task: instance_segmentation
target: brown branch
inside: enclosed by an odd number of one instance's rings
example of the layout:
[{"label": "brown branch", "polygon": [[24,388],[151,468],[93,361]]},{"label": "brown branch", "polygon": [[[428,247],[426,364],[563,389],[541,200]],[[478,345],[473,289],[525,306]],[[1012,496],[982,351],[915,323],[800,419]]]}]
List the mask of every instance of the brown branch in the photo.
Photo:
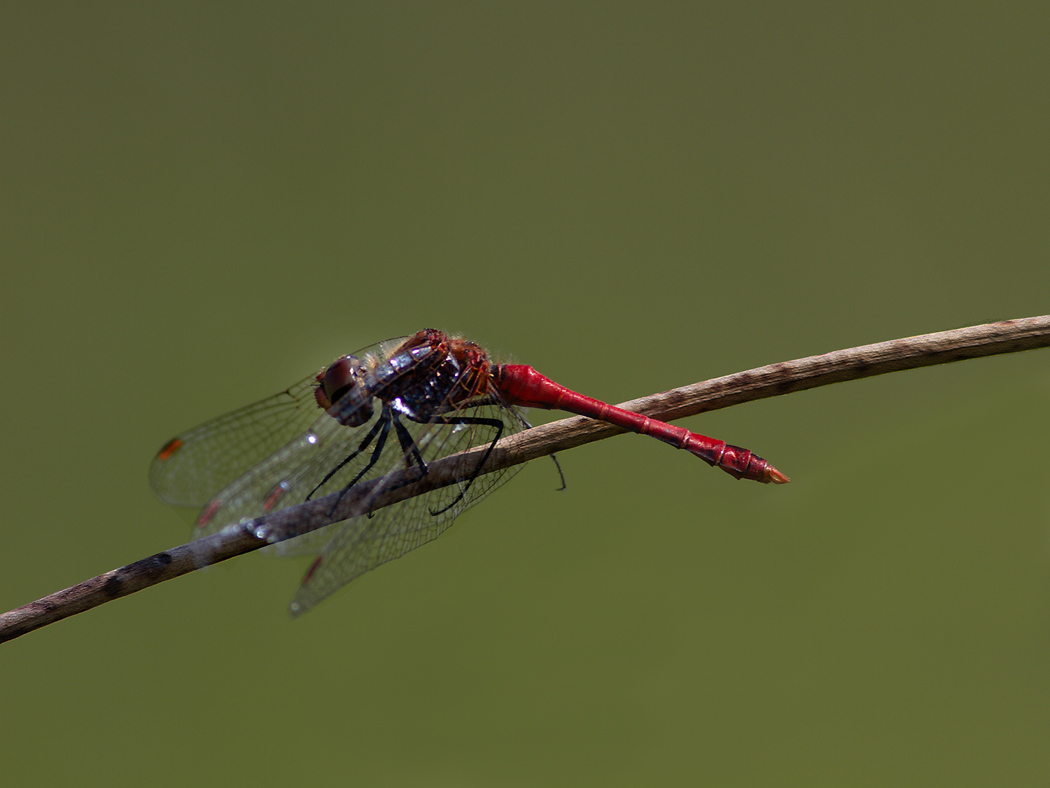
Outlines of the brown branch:
[{"label": "brown branch", "polygon": [[[669,421],[754,400],[895,371],[1050,346],[1050,316],[1019,319],[900,339],[779,363],[722,377],[624,403],[621,407]],[[0,642],[8,641],[48,624],[169,579],[260,548],[287,535],[303,533],[343,519],[369,492],[371,483],[357,485],[340,500],[336,512],[328,517],[339,496],[331,496],[284,510],[132,563],[0,615]],[[487,473],[624,432],[608,424],[581,417],[572,417],[521,432],[500,441],[485,466]],[[479,461],[483,447],[432,462],[426,479],[381,497],[374,509],[457,482]],[[255,534],[271,534],[270,541]]]}]

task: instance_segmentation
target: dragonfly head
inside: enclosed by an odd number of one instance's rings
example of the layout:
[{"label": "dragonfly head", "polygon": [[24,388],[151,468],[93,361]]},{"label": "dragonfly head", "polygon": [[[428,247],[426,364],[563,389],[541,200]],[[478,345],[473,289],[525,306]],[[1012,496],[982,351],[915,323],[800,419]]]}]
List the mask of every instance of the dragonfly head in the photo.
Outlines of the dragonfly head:
[{"label": "dragonfly head", "polygon": [[348,355],[338,359],[317,375],[317,386],[314,393],[318,406],[326,411],[344,425],[352,427],[360,426],[368,422],[372,415],[372,396],[365,381],[366,371],[361,361],[354,356]]}]

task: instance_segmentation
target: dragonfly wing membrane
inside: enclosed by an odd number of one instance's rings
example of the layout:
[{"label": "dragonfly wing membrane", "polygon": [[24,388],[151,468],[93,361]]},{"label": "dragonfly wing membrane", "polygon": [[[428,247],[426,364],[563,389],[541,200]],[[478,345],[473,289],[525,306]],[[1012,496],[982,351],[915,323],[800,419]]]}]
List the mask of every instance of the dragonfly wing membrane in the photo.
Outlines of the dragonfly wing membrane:
[{"label": "dragonfly wing membrane", "polygon": [[313,396],[314,378],[310,377],[278,394],[213,419],[172,439],[153,460],[150,469],[150,483],[157,495],[167,503],[174,506],[199,508],[207,503],[227,485],[279,450],[289,442],[306,431],[320,414]]}]

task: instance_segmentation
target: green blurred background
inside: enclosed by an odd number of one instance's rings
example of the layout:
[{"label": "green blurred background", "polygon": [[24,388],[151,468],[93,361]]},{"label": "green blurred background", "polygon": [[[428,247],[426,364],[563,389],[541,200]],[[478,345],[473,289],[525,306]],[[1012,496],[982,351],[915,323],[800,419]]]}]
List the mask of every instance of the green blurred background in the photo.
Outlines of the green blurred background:
[{"label": "green blurred background", "polygon": [[[185,524],[151,495],[145,473],[154,451],[176,431],[284,387],[344,352],[427,326],[457,331],[580,390],[615,402],[763,364],[886,339],[1050,311],[1050,7],[1045,3],[739,3],[111,4],[6,4],[0,14],[0,197],[3,547],[0,551],[0,610],[185,541]],[[741,484],[651,440],[626,435],[563,454],[567,492],[548,462],[535,462],[431,546],[373,572],[295,623],[285,611],[304,565],[254,554],[118,601],[0,647],[0,760],[11,785],[193,784],[426,786],[643,785],[1045,785],[1050,778],[1050,415],[1050,352],[1040,351],[876,378],[756,403],[684,421],[689,427],[754,449],[794,478],[787,488]]]}]

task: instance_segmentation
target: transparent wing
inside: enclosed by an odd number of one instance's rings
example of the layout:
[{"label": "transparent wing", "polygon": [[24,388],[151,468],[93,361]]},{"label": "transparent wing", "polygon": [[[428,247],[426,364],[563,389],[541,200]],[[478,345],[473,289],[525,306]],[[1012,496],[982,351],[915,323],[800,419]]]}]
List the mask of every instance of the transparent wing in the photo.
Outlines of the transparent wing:
[{"label": "transparent wing", "polygon": [[310,376],[281,393],[218,417],[185,432],[168,442],[155,457],[150,468],[150,482],[156,494],[167,503],[176,506],[200,508],[209,502],[227,485],[307,431],[323,414],[312,395],[316,384],[314,376]]}]

